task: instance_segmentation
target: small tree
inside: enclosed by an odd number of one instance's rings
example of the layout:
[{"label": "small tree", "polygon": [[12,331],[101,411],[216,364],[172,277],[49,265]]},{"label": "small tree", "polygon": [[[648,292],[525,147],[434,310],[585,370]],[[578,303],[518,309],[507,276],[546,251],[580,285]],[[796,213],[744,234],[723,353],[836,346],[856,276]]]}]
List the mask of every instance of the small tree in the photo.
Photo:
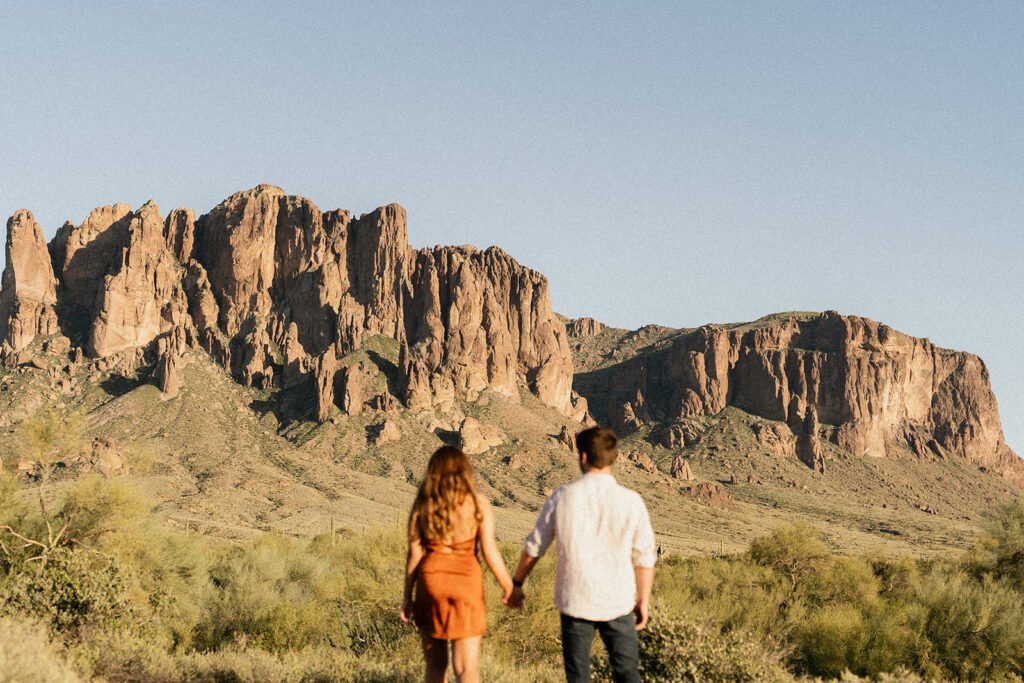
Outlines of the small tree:
[{"label": "small tree", "polygon": [[[77,541],[67,538],[68,521],[55,531],[54,520],[47,507],[45,488],[57,465],[74,454],[81,442],[81,426],[76,419],[62,419],[54,413],[47,411],[36,414],[20,423],[17,429],[17,438],[26,459],[35,466],[39,479],[37,497],[42,521],[46,528],[45,538],[33,538],[16,530],[11,525],[0,525],[0,530],[22,542],[21,549],[32,547],[39,548],[38,554],[28,559],[39,561],[42,568],[56,549]],[[12,559],[15,549],[10,547],[0,537],[0,549],[8,560]]]}]

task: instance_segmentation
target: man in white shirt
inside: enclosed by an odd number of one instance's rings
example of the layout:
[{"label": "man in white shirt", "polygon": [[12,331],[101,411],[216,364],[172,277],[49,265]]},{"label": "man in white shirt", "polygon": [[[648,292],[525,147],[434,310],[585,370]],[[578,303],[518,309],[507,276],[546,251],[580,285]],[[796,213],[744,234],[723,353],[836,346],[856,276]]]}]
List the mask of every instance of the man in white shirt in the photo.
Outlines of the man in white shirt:
[{"label": "man in white shirt", "polygon": [[590,680],[590,654],[595,630],[599,631],[609,654],[615,682],[639,682],[637,632],[646,626],[656,555],[655,541],[647,510],[639,494],[618,484],[610,472],[618,453],[617,438],[610,429],[595,427],[579,433],[575,439],[583,477],[554,491],[544,504],[534,529],[527,538],[515,575],[511,606],[520,606],[525,595],[521,586],[539,558],[557,537],[557,567],[554,602],[561,613],[562,647],[567,680],[571,683]]}]

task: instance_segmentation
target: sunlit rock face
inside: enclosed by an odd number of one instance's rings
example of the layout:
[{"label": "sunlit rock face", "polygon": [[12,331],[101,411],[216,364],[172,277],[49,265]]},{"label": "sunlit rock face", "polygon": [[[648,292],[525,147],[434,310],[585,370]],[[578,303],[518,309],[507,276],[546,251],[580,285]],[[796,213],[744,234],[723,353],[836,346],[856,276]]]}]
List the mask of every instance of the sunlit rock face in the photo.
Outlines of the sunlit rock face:
[{"label": "sunlit rock face", "polygon": [[874,457],[957,457],[993,470],[1024,486],[1024,464],[1005,444],[995,399],[983,361],[972,354],[939,348],[926,339],[911,337],[871,320],[830,311],[805,320],[791,320],[744,331],[732,331],[716,326],[706,326],[680,337],[664,349],[625,361],[606,372],[607,418],[618,430],[629,431],[647,422],[668,422],[716,414],[729,405],[788,425],[797,439],[796,454],[817,470],[822,465],[813,440],[821,437],[856,455]]},{"label": "sunlit rock face", "polygon": [[[191,209],[175,209],[164,219],[152,201],[134,212],[125,203],[97,208],[80,225],[64,224],[48,246],[28,211],[19,211],[8,223],[8,262],[0,304],[3,339],[14,352],[39,335],[62,331],[93,357],[108,358],[137,352],[173,337],[205,351],[248,386],[298,385],[307,376],[315,388],[317,418],[326,419],[331,406],[346,400],[345,413],[357,414],[353,396],[371,391],[357,386],[354,373],[335,362],[376,334],[392,338],[401,346],[396,392],[409,408],[428,408],[457,399],[473,400],[486,388],[518,401],[520,384],[528,387],[545,403],[567,414],[580,411],[571,398],[572,364],[564,326],[552,312],[547,281],[497,248],[445,247],[416,251],[408,245],[405,209],[393,203],[356,218],[343,209],[322,213],[312,201],[267,184],[232,195],[199,219]],[[175,355],[159,351],[164,375],[176,380]],[[394,398],[364,397],[378,405],[390,405]]]}]

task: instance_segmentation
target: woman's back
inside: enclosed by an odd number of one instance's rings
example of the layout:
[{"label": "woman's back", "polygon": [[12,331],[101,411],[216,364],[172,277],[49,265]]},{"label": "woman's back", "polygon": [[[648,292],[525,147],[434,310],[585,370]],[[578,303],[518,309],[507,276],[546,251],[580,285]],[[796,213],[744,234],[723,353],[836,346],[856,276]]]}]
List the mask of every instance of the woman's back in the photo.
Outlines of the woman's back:
[{"label": "woman's back", "polygon": [[479,505],[474,495],[470,493],[463,496],[461,501],[452,509],[448,511],[448,518],[450,523],[449,532],[445,537],[431,537],[425,533],[427,525],[420,523],[420,531],[425,547],[463,545],[468,539],[476,540],[479,529],[478,513]]}]

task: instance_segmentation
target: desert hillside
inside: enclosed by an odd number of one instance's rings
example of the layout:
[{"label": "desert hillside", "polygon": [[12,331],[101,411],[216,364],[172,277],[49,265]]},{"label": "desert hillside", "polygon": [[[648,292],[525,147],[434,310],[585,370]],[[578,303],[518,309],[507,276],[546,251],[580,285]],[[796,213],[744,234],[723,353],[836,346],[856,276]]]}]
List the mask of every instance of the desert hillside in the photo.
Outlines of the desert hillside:
[{"label": "desert hillside", "polygon": [[459,445],[474,457],[484,489],[500,507],[501,536],[521,538],[547,493],[577,474],[571,434],[593,421],[610,424],[624,436],[620,479],[645,493],[665,549],[685,552],[733,550],[786,521],[803,518],[839,549],[936,552],[972,544],[980,516],[1024,485],[1024,464],[1005,444],[985,364],[973,354],[942,349],[867,319],[835,313],[779,313],[748,323],[681,330],[653,326],[626,332],[587,318],[568,320],[552,312],[547,279],[497,248],[449,247],[416,250],[407,243],[406,212],[395,203],[356,218],[345,210],[322,211],[311,201],[267,184],[231,196],[205,214],[117,204],[96,208],[78,226],[68,221],[48,244],[29,210],[19,211],[7,221],[7,261],[0,293],[0,394],[3,464],[30,486],[40,467],[26,451],[26,430],[41,419],[59,420],[69,440],[55,478],[69,482],[85,471],[130,475],[145,486],[167,523],[239,539],[267,530],[314,535],[333,522],[354,528],[399,524],[429,453],[444,442]]}]

